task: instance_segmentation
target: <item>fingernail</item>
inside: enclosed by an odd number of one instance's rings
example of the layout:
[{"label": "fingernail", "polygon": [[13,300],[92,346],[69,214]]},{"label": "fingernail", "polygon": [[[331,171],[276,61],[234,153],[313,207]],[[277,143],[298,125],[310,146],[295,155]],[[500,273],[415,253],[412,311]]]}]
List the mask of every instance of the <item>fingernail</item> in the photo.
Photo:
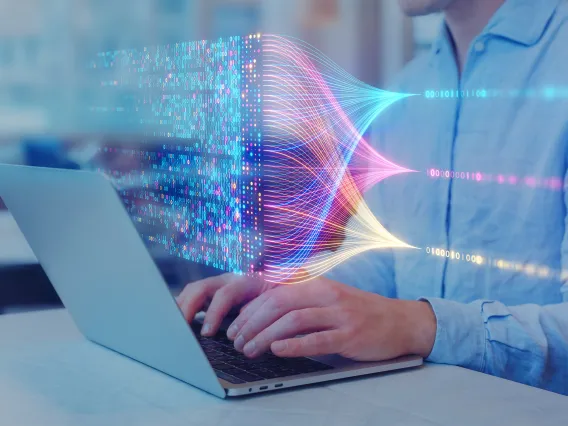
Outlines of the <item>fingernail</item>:
[{"label": "fingernail", "polygon": [[245,340],[243,336],[241,335],[239,335],[236,339],[234,343],[235,350],[242,351],[243,348],[245,344]]},{"label": "fingernail", "polygon": [[201,335],[208,335],[210,333],[211,329],[212,328],[210,324],[204,324],[201,330]]},{"label": "fingernail", "polygon": [[284,341],[276,341],[278,342],[274,342],[271,346],[272,351],[275,352],[279,352],[284,351],[287,347],[287,343]]},{"label": "fingernail", "polygon": [[232,340],[233,339],[234,339],[237,334],[238,330],[238,328],[236,324],[233,324],[228,328],[227,333],[227,337]]},{"label": "fingernail", "polygon": [[253,340],[249,342],[244,346],[244,351],[245,355],[249,357],[253,357],[255,355],[256,351],[256,344],[254,340]]}]

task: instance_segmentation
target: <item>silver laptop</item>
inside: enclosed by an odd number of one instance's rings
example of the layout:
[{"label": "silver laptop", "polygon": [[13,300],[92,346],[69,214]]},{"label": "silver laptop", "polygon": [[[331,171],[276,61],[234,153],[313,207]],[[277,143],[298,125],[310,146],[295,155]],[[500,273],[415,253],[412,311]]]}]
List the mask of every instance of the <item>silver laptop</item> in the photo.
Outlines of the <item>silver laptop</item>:
[{"label": "silver laptop", "polygon": [[88,339],[221,398],[264,392],[418,366],[422,364],[421,357],[411,356],[385,362],[354,362],[338,356],[289,359],[285,360],[268,353],[256,360],[249,360],[234,349],[223,332],[212,338],[202,338],[198,332],[199,324],[186,322],[163,278],[151,257],[110,181],[102,175],[92,172],[0,165],[0,196],[9,209],[81,333]]}]

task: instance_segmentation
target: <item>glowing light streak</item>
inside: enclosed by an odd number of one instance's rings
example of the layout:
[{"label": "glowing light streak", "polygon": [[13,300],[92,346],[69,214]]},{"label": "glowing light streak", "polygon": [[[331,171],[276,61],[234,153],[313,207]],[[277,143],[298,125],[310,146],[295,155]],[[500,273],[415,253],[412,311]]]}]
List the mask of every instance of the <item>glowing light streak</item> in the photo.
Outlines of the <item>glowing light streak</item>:
[{"label": "glowing light streak", "polygon": [[123,150],[121,154],[134,157],[138,169],[127,172],[108,170],[128,201],[133,219],[143,225],[164,228],[147,236],[147,241],[155,242],[174,255],[237,273],[255,273],[260,269],[269,280],[278,282],[303,279],[297,273],[300,267],[321,274],[348,258],[366,250],[411,247],[388,232],[373,215],[363,200],[362,191],[393,175],[412,172],[384,158],[362,138],[372,121],[393,103],[412,95],[384,91],[357,80],[316,49],[300,40],[277,36],[254,35],[217,40],[181,43],[140,50],[106,51],[90,64],[92,69],[107,70],[100,78],[100,90],[105,93],[104,104],[90,106],[102,122],[127,122],[148,136],[177,139],[152,149],[140,147]]},{"label": "glowing light streak", "polygon": [[443,89],[425,90],[423,94],[424,98],[431,100],[460,99],[483,99],[506,98],[518,98],[541,99],[547,101],[562,101],[568,99],[568,86],[548,86],[542,87],[515,89],[498,89],[484,88],[464,90],[448,89]]},{"label": "glowing light streak", "polygon": [[361,136],[374,119],[391,104],[410,95],[386,92],[360,82],[312,47],[303,42],[278,36],[263,36],[263,40],[265,161],[264,219],[265,231],[265,276],[269,281],[295,283],[320,275],[352,256],[368,250],[410,246],[390,234],[373,215],[364,202],[360,191],[379,181],[393,175],[410,171],[384,159]]},{"label": "glowing light streak", "polygon": [[441,258],[445,258],[453,262],[462,262],[471,264],[476,266],[493,268],[505,271],[510,271],[528,276],[534,278],[556,280],[566,280],[568,277],[568,271],[552,268],[546,265],[542,265],[531,262],[522,262],[508,259],[504,259],[498,256],[482,255],[483,254],[433,247],[426,247],[424,250],[427,255]]},{"label": "glowing light streak", "polygon": [[432,168],[427,170],[427,175],[433,179],[451,179],[487,183],[493,183],[501,185],[517,186],[521,185],[536,189],[537,188],[558,191],[562,191],[564,187],[564,180],[560,177],[519,176],[506,174],[494,174],[477,171],[462,171],[444,170]]}]

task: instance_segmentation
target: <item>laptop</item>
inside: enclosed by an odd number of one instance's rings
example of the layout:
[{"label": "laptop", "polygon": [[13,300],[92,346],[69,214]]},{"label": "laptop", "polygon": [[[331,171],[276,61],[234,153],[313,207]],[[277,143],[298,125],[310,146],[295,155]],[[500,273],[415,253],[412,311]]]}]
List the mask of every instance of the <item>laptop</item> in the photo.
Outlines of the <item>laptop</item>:
[{"label": "laptop", "polygon": [[8,165],[0,165],[0,196],[6,204],[79,330],[89,340],[221,398],[247,395],[419,366],[423,363],[421,357],[409,356],[382,362],[355,362],[336,355],[322,357],[283,359],[268,353],[252,361],[236,350],[223,331],[213,337],[202,337],[199,333],[201,324],[197,321],[188,324],[178,307],[173,296],[135,227],[111,181],[101,174],[93,172]]}]

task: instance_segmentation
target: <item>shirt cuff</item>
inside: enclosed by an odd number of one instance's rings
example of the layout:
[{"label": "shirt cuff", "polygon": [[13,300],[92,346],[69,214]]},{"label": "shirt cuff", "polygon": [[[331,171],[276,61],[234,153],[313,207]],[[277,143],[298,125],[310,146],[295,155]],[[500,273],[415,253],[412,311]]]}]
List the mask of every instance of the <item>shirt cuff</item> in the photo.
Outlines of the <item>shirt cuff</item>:
[{"label": "shirt cuff", "polygon": [[437,326],[435,341],[432,351],[426,360],[436,363],[462,366],[473,370],[482,371],[485,356],[486,330],[481,311],[481,307],[476,304],[465,304],[438,298],[423,298],[419,300],[429,302],[436,316]]}]

